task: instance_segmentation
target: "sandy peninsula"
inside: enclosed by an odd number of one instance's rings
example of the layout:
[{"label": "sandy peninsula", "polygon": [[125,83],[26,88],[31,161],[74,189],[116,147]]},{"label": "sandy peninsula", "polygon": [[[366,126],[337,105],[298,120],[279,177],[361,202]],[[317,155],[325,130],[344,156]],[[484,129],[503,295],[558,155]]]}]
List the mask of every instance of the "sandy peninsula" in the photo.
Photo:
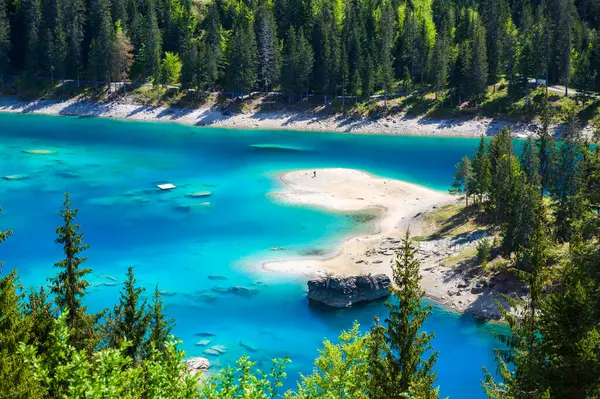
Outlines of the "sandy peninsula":
[{"label": "sandy peninsula", "polygon": [[[328,274],[347,275],[386,273],[391,276],[391,265],[406,229],[410,229],[411,235],[418,236],[425,227],[421,219],[423,213],[458,200],[449,194],[402,181],[377,177],[362,171],[346,169],[319,169],[293,171],[280,174],[283,190],[272,194],[275,199],[283,202],[316,207],[337,212],[350,212],[372,209],[382,210],[373,233],[349,238],[330,257],[317,257],[271,261],[262,264],[263,269],[276,272],[297,273],[312,278]],[[497,318],[497,313],[493,294],[485,290],[472,289],[473,282],[465,282],[464,277],[451,267],[444,266],[442,260],[463,249],[468,245],[475,246],[477,237],[459,245],[450,241],[418,243],[421,262],[422,287],[428,297],[451,309],[461,312],[468,312],[488,318]]]}]

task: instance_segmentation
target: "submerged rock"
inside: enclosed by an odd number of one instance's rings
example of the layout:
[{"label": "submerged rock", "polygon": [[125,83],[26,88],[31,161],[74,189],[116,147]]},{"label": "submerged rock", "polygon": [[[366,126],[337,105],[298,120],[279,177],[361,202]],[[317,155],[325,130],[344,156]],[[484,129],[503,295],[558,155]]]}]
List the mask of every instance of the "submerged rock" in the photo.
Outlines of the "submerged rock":
[{"label": "submerged rock", "polygon": [[204,354],[212,356],[220,356],[221,354],[221,353],[212,348],[210,348],[205,350],[204,349],[203,354]]},{"label": "submerged rock", "polygon": [[198,374],[196,373],[207,371],[210,367],[211,365],[209,360],[203,357],[196,357],[186,360],[186,365],[189,372],[193,375]]},{"label": "submerged rock", "polygon": [[211,342],[211,340],[203,339],[205,340],[201,340],[196,343],[196,346],[206,346],[210,344]]},{"label": "submerged rock", "polygon": [[208,332],[199,332],[201,333],[196,333],[195,336],[204,337],[214,337],[215,335],[215,334]]},{"label": "submerged rock", "polygon": [[210,348],[210,349],[215,351],[219,353],[220,354],[225,354],[227,351],[227,347],[223,345],[215,345]]},{"label": "submerged rock", "polygon": [[246,297],[250,297],[258,294],[260,292],[257,289],[240,286],[234,286],[226,288],[222,287],[214,287],[212,290],[215,292],[220,293],[233,294],[239,296]]},{"label": "submerged rock", "polygon": [[384,274],[376,275],[365,275],[344,277],[340,276],[330,276],[308,281],[308,298],[313,301],[319,302],[331,307],[340,308],[349,307],[356,303],[373,301],[390,296],[389,288],[391,284],[390,278]]},{"label": "submerged rock", "polygon": [[200,198],[207,197],[212,195],[212,192],[210,191],[199,191],[201,192],[197,192],[186,194],[185,196],[189,198]]},{"label": "submerged rock", "polygon": [[240,340],[239,345],[244,348],[250,352],[258,352],[258,351],[257,347],[253,344],[248,342],[242,341],[241,342]]},{"label": "submerged rock", "polygon": [[250,149],[255,150],[263,151],[280,152],[303,152],[309,150],[305,148],[300,146],[287,145],[279,144],[254,144],[250,145]]},{"label": "submerged rock", "polygon": [[208,207],[210,207],[211,203],[209,202],[201,202],[203,203],[193,204],[180,204],[173,207],[176,211],[188,213],[196,210],[200,210],[205,209]]},{"label": "submerged rock", "polygon": [[18,174],[14,175],[8,175],[3,177],[4,180],[14,181],[21,180],[25,180],[29,178],[29,175],[25,174]]},{"label": "submerged rock", "polygon": [[206,277],[210,280],[227,280],[228,278],[224,276],[220,275],[209,275]]},{"label": "submerged rock", "polygon": [[39,155],[47,155],[55,153],[53,152],[55,151],[44,149],[33,149],[29,150],[23,150],[22,152],[26,154]]}]

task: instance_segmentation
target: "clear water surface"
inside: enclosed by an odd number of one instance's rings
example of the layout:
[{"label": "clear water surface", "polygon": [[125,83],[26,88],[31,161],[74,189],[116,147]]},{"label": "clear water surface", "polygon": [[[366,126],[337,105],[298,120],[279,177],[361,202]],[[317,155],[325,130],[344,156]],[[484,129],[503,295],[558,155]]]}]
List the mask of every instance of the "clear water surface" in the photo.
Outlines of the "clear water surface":
[{"label": "clear water surface", "polygon": [[[177,320],[176,332],[189,356],[200,355],[205,348],[194,345],[203,338],[228,347],[228,353],[211,360],[216,367],[229,365],[246,351],[239,341],[251,343],[258,351],[249,355],[266,369],[272,357],[291,357],[287,387],[293,387],[299,372],[309,373],[323,338],[333,339],[357,319],[364,327],[371,325],[374,315],[385,313],[381,302],[343,311],[328,311],[310,306],[306,298],[306,279],[302,276],[265,272],[260,269],[260,260],[296,256],[315,251],[330,251],[346,236],[364,228],[349,216],[278,203],[267,194],[279,188],[277,173],[298,168],[344,167],[362,169],[386,177],[402,179],[444,191],[448,186],[457,160],[474,150],[478,139],[350,135],[284,131],[248,131],[190,127],[173,124],[43,116],[0,114],[0,176],[23,175],[21,180],[0,180],[0,228],[13,228],[15,233],[0,249],[5,269],[17,268],[26,287],[40,286],[55,272],[51,266],[62,257],[61,247],[53,243],[65,189],[80,212],[78,220],[90,245],[86,265],[94,269],[88,301],[91,311],[115,305],[127,266],[134,265],[138,281],[150,293],[158,283],[171,316]],[[491,333],[492,327],[469,316],[459,316],[436,307],[425,328],[436,333],[434,346],[440,351],[437,367],[441,397],[481,398],[482,365],[494,370],[493,349],[498,345]],[[235,285],[257,290],[257,295],[243,296],[221,292]],[[155,184],[172,182],[178,189],[160,193]],[[209,198],[187,198],[186,192],[212,191]],[[52,154],[38,155],[22,152],[34,149],[51,150]],[[282,148],[254,148],[256,144],[278,145]],[[203,333],[215,334],[207,339]]]}]

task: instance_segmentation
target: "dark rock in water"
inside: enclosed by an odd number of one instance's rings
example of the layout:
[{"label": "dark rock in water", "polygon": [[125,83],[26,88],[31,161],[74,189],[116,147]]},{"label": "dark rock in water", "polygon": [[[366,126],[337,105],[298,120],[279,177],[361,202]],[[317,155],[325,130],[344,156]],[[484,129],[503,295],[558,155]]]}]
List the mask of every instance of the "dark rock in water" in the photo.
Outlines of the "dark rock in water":
[{"label": "dark rock in water", "polygon": [[200,294],[194,299],[200,302],[207,303],[214,302],[218,299],[217,296],[211,294],[205,293],[201,294]]},{"label": "dark rock in water", "polygon": [[220,287],[215,287],[212,289],[214,292],[228,294],[233,294],[239,296],[246,297],[250,297],[258,294],[260,292],[254,288],[249,288],[241,286],[234,286],[226,288]]},{"label": "dark rock in water", "polygon": [[319,302],[331,307],[340,308],[349,307],[356,303],[373,301],[390,296],[389,288],[391,284],[390,278],[384,274],[376,275],[365,275],[345,277],[339,276],[332,276],[308,281],[308,298],[313,301]]},{"label": "dark rock in water", "polygon": [[165,296],[171,297],[176,295],[176,292],[166,290],[162,290],[158,292],[160,295]]},{"label": "dark rock in water", "polygon": [[195,336],[204,337],[214,337],[215,335],[215,334],[208,332],[203,332],[199,333],[196,333]]},{"label": "dark rock in water", "polygon": [[257,347],[253,344],[248,342],[241,341],[240,340],[239,345],[244,348],[250,352],[258,352],[258,351]]},{"label": "dark rock in water", "polygon": [[219,275],[208,275],[208,279],[211,280],[227,280],[227,277]]}]

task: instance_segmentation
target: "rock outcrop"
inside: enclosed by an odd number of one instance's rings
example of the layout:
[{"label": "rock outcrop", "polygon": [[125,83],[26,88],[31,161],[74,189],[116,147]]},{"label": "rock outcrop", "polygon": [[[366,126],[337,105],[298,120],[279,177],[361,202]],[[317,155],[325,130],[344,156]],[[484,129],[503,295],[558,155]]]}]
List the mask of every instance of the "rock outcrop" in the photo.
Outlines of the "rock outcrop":
[{"label": "rock outcrop", "polygon": [[384,274],[376,275],[365,275],[344,277],[340,276],[331,276],[308,281],[308,298],[313,301],[319,302],[331,307],[340,308],[349,307],[356,303],[374,301],[386,297],[390,295],[389,288],[391,284],[390,278]]},{"label": "rock outcrop", "polygon": [[203,372],[207,371],[211,365],[209,360],[203,357],[195,357],[187,360],[186,361],[187,368],[192,375]]}]

